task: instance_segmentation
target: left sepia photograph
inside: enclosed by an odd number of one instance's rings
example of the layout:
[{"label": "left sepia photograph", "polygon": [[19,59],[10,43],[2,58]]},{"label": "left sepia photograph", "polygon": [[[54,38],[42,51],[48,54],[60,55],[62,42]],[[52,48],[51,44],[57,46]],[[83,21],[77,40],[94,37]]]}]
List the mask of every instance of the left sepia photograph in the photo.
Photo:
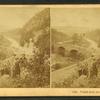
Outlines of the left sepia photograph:
[{"label": "left sepia photograph", "polygon": [[0,7],[0,88],[49,88],[50,86],[50,10],[49,8],[32,6],[18,6],[20,7],[12,6],[8,6],[10,7],[4,6],[6,7]]}]

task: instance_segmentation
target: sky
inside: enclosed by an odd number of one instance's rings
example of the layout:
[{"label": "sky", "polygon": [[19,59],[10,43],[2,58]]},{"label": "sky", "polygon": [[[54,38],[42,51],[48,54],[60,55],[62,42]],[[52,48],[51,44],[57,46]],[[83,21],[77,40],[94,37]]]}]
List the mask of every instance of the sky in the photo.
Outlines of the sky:
[{"label": "sky", "polygon": [[45,8],[41,8],[32,6],[28,6],[24,7],[26,6],[22,7],[21,6],[19,7],[14,6],[16,7],[12,6],[13,7],[5,7],[7,6],[3,7],[0,7],[0,32],[4,32],[10,30],[18,28],[20,28],[31,18],[37,13],[44,9]]},{"label": "sky", "polygon": [[[50,13],[51,13],[50,17],[51,15],[51,26],[63,26],[80,27],[96,28],[100,28],[100,8],[51,8]],[[20,7],[13,6],[5,7],[7,6],[1,7],[0,5],[0,32],[4,32],[10,30],[23,27],[24,24],[32,17],[37,13],[44,9],[45,8],[30,6],[18,6]]]},{"label": "sky", "polygon": [[52,8],[51,11],[51,25],[52,27],[59,26],[67,26],[76,27],[80,27],[95,28],[100,28],[100,8]]}]

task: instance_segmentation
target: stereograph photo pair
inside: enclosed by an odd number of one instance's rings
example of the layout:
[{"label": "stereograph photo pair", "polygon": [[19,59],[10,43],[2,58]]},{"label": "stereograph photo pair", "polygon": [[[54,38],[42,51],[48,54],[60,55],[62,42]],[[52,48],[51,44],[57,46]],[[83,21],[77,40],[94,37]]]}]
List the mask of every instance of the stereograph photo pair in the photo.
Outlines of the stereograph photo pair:
[{"label": "stereograph photo pair", "polygon": [[100,95],[100,37],[100,5],[0,5],[0,95],[7,96],[36,96],[62,96],[83,95]]}]

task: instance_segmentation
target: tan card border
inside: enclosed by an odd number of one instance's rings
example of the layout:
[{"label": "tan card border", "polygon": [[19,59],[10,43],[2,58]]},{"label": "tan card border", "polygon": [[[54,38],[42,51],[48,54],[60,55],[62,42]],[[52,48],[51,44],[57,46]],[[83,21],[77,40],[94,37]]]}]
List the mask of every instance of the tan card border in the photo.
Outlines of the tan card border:
[{"label": "tan card border", "polygon": [[0,90],[0,96],[100,96],[100,88],[3,88],[1,89]]},{"label": "tan card border", "polygon": [[[100,96],[100,88],[0,88],[0,96]],[[46,8],[44,7],[57,8],[100,8],[100,4],[91,4],[93,5],[87,4],[88,5],[84,4],[86,5],[67,5],[63,4],[65,5],[0,5],[0,7],[30,7],[30,6],[34,7],[32,6],[37,7],[42,7]]]}]

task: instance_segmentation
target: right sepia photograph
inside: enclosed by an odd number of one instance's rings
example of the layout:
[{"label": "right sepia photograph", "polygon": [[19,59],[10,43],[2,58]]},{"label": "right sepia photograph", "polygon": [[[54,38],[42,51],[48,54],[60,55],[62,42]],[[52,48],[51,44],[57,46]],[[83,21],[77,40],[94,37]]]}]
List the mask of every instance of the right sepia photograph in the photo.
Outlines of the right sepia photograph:
[{"label": "right sepia photograph", "polygon": [[51,83],[53,88],[100,88],[100,8],[52,8],[50,9],[51,21],[51,72]]}]

